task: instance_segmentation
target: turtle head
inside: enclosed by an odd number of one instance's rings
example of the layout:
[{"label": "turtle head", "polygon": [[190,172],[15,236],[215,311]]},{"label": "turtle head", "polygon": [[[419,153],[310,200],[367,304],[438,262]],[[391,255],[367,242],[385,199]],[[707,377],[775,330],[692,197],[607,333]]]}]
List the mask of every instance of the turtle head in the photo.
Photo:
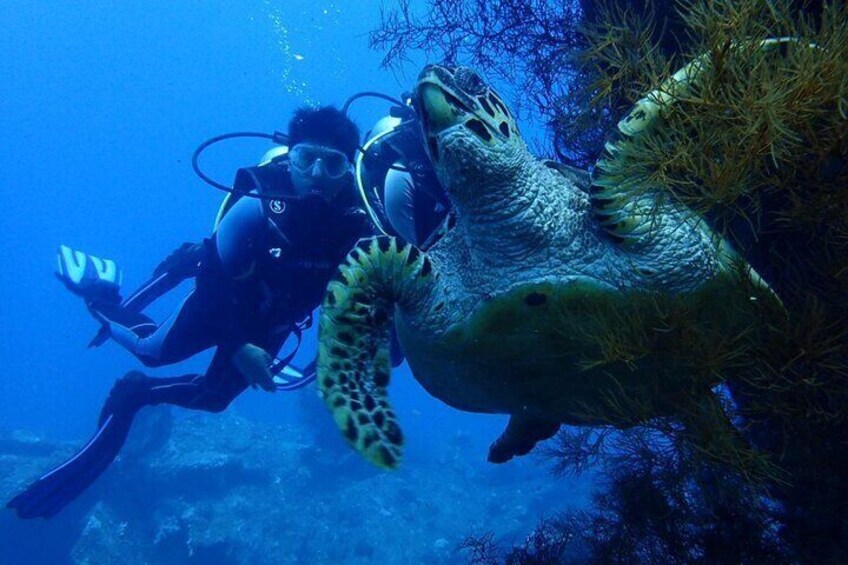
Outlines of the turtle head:
[{"label": "turtle head", "polygon": [[462,186],[480,186],[480,182],[493,176],[505,180],[517,171],[524,159],[525,147],[514,118],[498,94],[472,69],[465,67],[453,67],[438,65],[428,65],[420,72],[415,91],[415,101],[421,120],[426,147],[440,180],[450,193]]}]

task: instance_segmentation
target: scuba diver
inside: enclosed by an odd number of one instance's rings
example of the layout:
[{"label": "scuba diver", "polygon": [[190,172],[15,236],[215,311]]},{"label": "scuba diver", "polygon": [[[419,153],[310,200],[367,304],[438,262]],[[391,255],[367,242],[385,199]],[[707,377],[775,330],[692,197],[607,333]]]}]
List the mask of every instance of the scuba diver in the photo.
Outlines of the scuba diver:
[{"label": "scuba diver", "polygon": [[[184,244],[156,269],[153,279],[125,301],[120,297],[120,271],[113,262],[61,246],[57,277],[80,298],[103,327],[93,346],[111,338],[149,367],[176,363],[211,347],[217,348],[206,373],[156,379],[134,370],[115,382],[100,412],[96,434],[74,456],[37,480],[7,504],[22,518],[53,517],[80,494],[113,462],[125,441],[136,413],[145,406],[166,404],[210,412],[221,412],[249,386],[271,391],[288,388],[275,379],[275,373],[284,372],[294,353],[275,363],[274,358],[290,334],[300,338],[339,263],[360,238],[375,233],[353,181],[353,161],[359,145],[358,127],[344,113],[332,107],[299,109],[290,122],[287,135],[231,134],[210,140],[194,153],[195,170],[205,179],[196,165],[199,152],[216,140],[243,135],[268,137],[287,144],[273,148],[258,166],[239,169],[223,205],[213,235],[199,244]],[[160,325],[140,312],[154,299],[190,276],[194,278],[193,289],[179,307]],[[315,377],[312,366],[301,375],[303,382]]]}]

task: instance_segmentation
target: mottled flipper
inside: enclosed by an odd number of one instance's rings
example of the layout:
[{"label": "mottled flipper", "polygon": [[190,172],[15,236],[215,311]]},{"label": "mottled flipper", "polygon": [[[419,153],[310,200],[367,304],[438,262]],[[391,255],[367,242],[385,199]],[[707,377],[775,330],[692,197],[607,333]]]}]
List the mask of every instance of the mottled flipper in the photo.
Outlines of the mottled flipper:
[{"label": "mottled flipper", "polygon": [[434,275],[431,261],[415,247],[392,237],[377,237],[361,240],[348,255],[335,277],[329,284],[321,312],[319,336],[318,375],[319,390],[348,442],[371,462],[383,468],[394,468],[400,463],[403,441],[402,431],[386,398],[391,366],[390,350],[392,321],[396,307],[413,308],[432,291]]}]

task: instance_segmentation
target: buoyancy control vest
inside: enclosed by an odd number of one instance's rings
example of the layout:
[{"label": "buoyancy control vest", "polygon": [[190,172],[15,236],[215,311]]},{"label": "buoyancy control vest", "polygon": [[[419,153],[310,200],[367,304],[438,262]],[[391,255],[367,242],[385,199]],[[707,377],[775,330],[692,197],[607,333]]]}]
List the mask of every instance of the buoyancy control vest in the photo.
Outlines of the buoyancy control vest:
[{"label": "buoyancy control vest", "polygon": [[233,189],[241,193],[253,192],[274,198],[256,199],[256,204],[262,207],[266,225],[254,247],[252,275],[266,294],[267,307],[276,309],[292,322],[308,316],[320,303],[327,285],[345,256],[360,238],[373,234],[367,214],[362,208],[352,184],[331,202],[315,197],[295,197],[286,160],[279,160],[265,165],[238,169]]}]

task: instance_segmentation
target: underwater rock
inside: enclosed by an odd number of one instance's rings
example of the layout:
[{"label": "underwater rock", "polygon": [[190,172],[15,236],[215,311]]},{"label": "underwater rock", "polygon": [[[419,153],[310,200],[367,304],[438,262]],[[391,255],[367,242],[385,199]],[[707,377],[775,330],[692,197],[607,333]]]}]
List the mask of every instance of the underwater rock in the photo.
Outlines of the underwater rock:
[{"label": "underwater rock", "polygon": [[[81,533],[85,514],[91,505],[92,496],[96,496],[100,488],[98,484],[81,498],[77,503],[49,522],[40,520],[24,522],[18,519],[13,512],[2,508],[0,515],[0,546],[4,547],[2,561],[10,563],[68,563],[71,550]],[[5,432],[0,432],[0,499],[4,504],[28,484],[53,465],[71,456],[76,446],[65,442],[53,441],[29,432]]]},{"label": "underwater rock", "polygon": [[146,551],[145,543],[136,536],[132,535],[133,526],[128,522],[122,520],[102,502],[96,504],[87,518],[81,536],[72,551],[73,561],[80,565],[103,565],[107,564],[140,565],[152,562]]},{"label": "underwater rock", "polygon": [[[132,563],[193,563],[240,564],[324,562],[365,563],[449,563],[463,560],[456,548],[468,531],[492,531],[509,539],[527,535],[528,508],[554,512],[568,504],[573,492],[587,492],[581,485],[551,481],[532,460],[512,463],[509,469],[494,468],[470,455],[461,442],[434,446],[432,452],[392,475],[376,471],[350,451],[341,456],[312,445],[308,428],[259,424],[230,413],[213,415],[157,410],[129,438],[127,450],[90,490],[53,520],[19,521],[8,511],[2,518],[2,529],[15,528],[15,538],[0,534],[0,539],[12,554],[26,557],[15,562]],[[71,454],[77,446],[19,434],[0,434],[0,493],[8,499],[28,482]],[[40,548],[54,548],[48,559],[23,551],[37,539]]]}]

